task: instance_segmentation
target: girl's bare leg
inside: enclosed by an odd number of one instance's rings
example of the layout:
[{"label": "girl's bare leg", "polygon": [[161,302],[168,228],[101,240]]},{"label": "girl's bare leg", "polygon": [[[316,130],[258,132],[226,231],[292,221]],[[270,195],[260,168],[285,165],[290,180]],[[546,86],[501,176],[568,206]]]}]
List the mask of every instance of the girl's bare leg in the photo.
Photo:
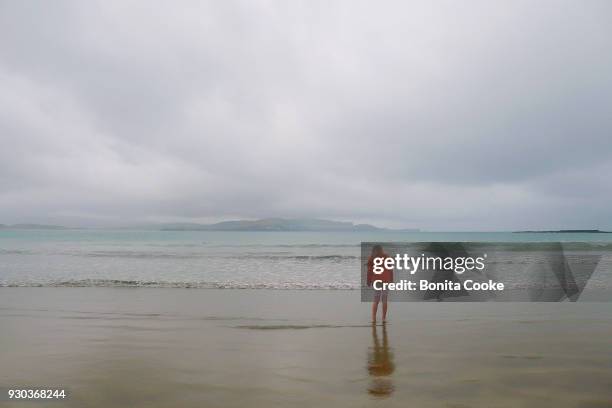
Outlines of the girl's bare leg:
[{"label": "girl's bare leg", "polygon": [[376,318],[378,306],[379,300],[378,298],[375,298],[372,304],[372,322],[374,323],[376,322]]},{"label": "girl's bare leg", "polygon": [[387,310],[388,306],[387,301],[387,296],[384,296],[383,299],[382,311],[383,313],[383,323],[386,322]]},{"label": "girl's bare leg", "polygon": [[373,302],[372,307],[372,322],[375,323],[377,319],[377,312],[379,300],[377,299],[376,298]]}]

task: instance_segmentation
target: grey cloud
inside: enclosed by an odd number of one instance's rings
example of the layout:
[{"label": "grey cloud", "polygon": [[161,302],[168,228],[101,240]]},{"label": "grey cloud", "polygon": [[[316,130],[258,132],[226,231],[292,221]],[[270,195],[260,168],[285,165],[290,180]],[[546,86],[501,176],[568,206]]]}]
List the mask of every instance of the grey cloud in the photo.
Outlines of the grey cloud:
[{"label": "grey cloud", "polygon": [[612,16],[612,7],[605,1],[576,2],[559,0],[538,2],[475,1],[462,4],[454,2],[201,2],[0,2],[0,137],[4,147],[0,152],[0,222],[47,221],[74,223],[118,223],[174,219],[213,220],[237,217],[312,216],[435,229],[611,228],[609,203],[612,196],[606,177],[612,165]]}]

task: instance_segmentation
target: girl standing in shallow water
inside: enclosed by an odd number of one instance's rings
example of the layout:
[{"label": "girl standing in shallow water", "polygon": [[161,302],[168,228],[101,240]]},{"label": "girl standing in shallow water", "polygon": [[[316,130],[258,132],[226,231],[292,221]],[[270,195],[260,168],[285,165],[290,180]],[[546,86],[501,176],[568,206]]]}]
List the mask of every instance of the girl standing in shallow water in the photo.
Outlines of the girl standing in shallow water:
[{"label": "girl standing in shallow water", "polygon": [[[387,258],[389,257],[384,251],[381,245],[375,245],[372,249],[372,253],[368,260],[367,267],[367,286],[373,286],[374,281],[378,280],[384,283],[389,283],[393,282],[393,270],[391,269],[384,268],[383,272],[379,274],[374,274],[374,258]],[[382,297],[383,306],[382,307],[383,322],[385,324],[388,307],[387,301],[388,295],[388,290],[375,290],[374,298],[372,308],[372,322],[375,323],[377,314],[378,305]]]}]

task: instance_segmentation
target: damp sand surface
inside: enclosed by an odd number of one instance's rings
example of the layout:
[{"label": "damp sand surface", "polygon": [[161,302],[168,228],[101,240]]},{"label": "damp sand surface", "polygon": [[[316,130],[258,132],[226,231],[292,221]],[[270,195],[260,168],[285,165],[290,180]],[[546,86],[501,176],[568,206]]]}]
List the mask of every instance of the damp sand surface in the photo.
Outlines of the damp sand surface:
[{"label": "damp sand surface", "polygon": [[370,325],[368,304],[361,303],[359,291],[327,290],[266,290],[129,288],[0,288],[0,387],[63,387],[70,393],[65,401],[52,403],[0,401],[0,407],[116,407],[225,407],[400,406],[465,408],[470,407],[562,407],[595,408],[612,407],[612,303],[392,303],[387,325]]}]

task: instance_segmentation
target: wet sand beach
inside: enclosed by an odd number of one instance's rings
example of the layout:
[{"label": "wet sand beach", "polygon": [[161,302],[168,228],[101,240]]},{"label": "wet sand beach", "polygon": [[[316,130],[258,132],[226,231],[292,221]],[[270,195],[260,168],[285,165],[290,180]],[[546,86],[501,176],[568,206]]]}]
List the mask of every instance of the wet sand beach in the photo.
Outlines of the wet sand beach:
[{"label": "wet sand beach", "polygon": [[372,326],[368,320],[368,304],[359,302],[359,291],[226,290],[129,288],[0,288],[0,385],[4,387],[52,386],[68,388],[69,397],[63,402],[0,402],[1,406],[144,407],[356,406],[477,407],[566,407],[597,408],[612,407],[612,306],[608,303],[505,304],[501,303],[391,303],[389,324]]}]

